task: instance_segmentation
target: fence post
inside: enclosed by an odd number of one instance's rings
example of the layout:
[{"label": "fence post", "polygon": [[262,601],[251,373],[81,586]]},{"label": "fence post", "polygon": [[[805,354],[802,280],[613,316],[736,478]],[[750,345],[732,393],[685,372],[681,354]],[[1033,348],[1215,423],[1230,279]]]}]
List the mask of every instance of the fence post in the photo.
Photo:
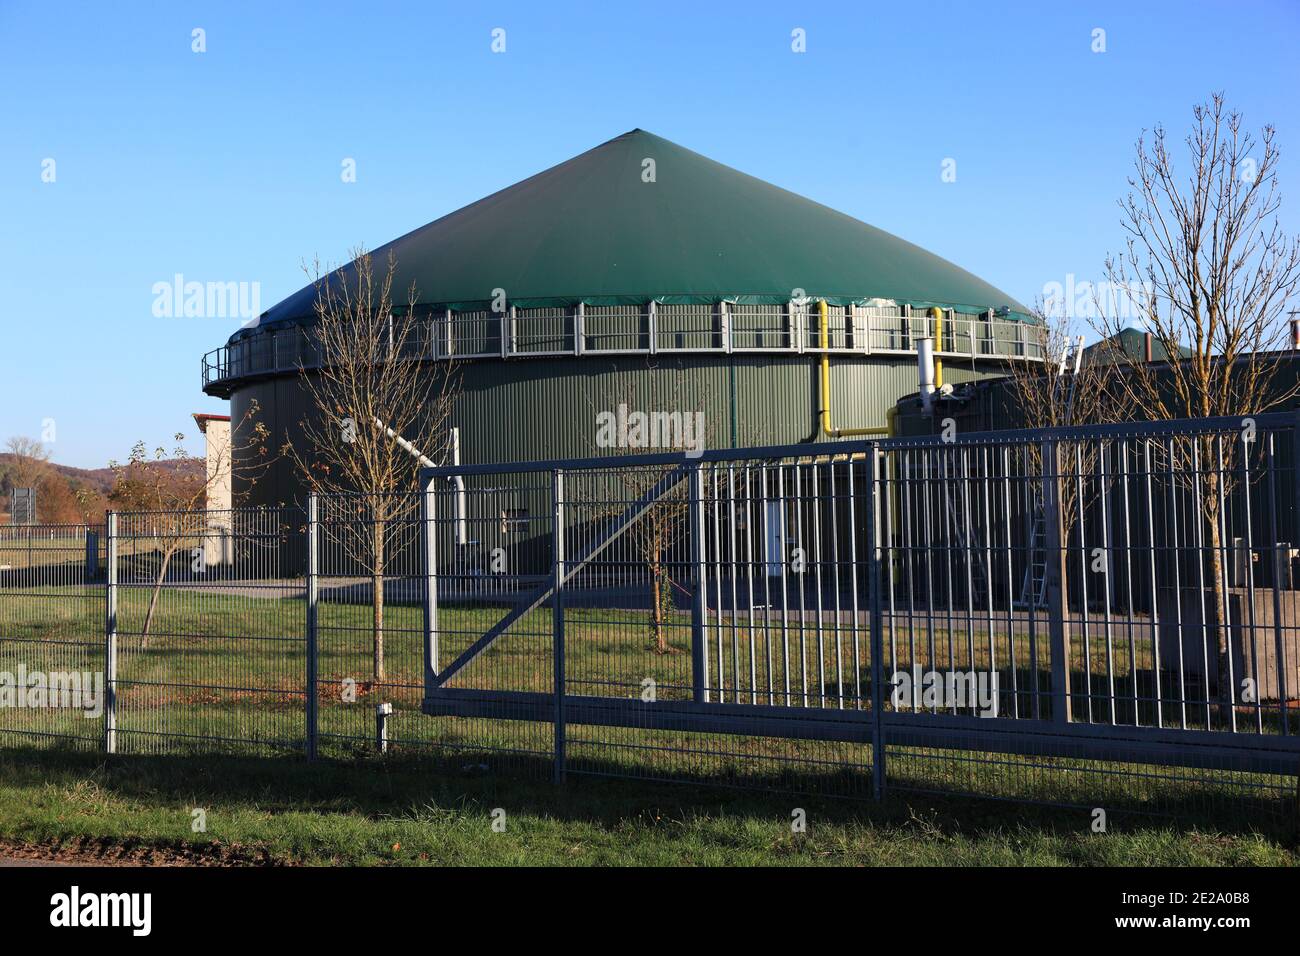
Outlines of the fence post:
[{"label": "fence post", "polygon": [[1045,545],[1045,568],[1052,679],[1053,721],[1057,723],[1070,723],[1072,716],[1069,628],[1067,618],[1069,607],[1066,585],[1068,572],[1060,500],[1060,465],[1057,442],[1048,439],[1040,445],[1041,468],[1043,485]]},{"label": "fence post", "polygon": [[319,559],[319,531],[318,496],[314,493],[308,497],[307,532],[306,676],[306,756],[308,760],[316,760],[318,739],[318,621]]},{"label": "fence post", "polygon": [[554,704],[553,725],[554,781],[557,785],[565,782],[566,759],[565,689],[566,679],[564,613],[562,596],[565,568],[564,527],[564,474],[557,468],[553,474],[553,530],[552,537],[553,559],[552,603],[553,611],[553,678]]},{"label": "fence post", "polygon": [[439,670],[437,572],[438,563],[437,546],[437,504],[435,486],[438,479],[428,476],[424,482],[420,502],[424,584],[422,596],[424,674],[425,694],[431,691]]},{"label": "fence post", "polygon": [[98,578],[99,556],[98,552],[99,544],[99,533],[87,526],[85,530],[85,572],[84,579],[87,584]]},{"label": "fence post", "polygon": [[690,551],[693,568],[694,585],[691,622],[691,651],[693,699],[697,703],[707,703],[709,699],[707,683],[708,675],[707,640],[706,634],[707,618],[707,575],[705,545],[704,477],[702,466],[697,462],[690,475],[689,518]]},{"label": "fence post", "polygon": [[871,447],[870,489],[867,498],[867,527],[869,531],[868,577],[870,613],[869,632],[871,675],[872,741],[873,750],[872,765],[874,798],[879,800],[883,799],[886,785],[886,750],[884,736],[884,709],[883,632],[880,560],[882,549],[878,509],[889,505],[881,502],[880,467],[881,452],[874,443]]},{"label": "fence post", "polygon": [[105,619],[105,664],[104,741],[105,752],[109,754],[116,753],[116,708],[118,567],[117,558],[117,513],[109,512],[106,517],[106,564]]}]

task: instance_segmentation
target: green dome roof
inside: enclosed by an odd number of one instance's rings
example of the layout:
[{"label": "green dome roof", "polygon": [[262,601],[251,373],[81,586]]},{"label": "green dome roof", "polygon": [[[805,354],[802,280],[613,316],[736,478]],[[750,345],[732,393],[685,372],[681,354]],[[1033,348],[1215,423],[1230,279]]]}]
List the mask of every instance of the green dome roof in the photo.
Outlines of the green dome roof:
[{"label": "green dome roof", "polygon": [[[519,308],[659,302],[786,302],[801,288],[807,296],[839,304],[884,299],[919,307],[938,305],[971,314],[1002,308],[1023,319],[1028,310],[1010,296],[955,265],[908,242],[827,207],[737,171],[652,134],[635,129],[552,168],[447,215],[374,251],[377,269],[391,252],[396,260],[395,291],[416,286],[421,304],[455,308],[484,308],[499,288]],[[308,286],[266,311],[258,325],[311,320],[315,287]],[[648,181],[648,160],[653,160],[653,181]]]}]

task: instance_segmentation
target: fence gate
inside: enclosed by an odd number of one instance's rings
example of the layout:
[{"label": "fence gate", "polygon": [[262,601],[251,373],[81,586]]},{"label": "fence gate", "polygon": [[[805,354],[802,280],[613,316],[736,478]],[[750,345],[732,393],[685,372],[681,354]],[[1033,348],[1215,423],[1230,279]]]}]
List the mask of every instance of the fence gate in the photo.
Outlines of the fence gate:
[{"label": "fence gate", "polygon": [[562,643],[554,639],[557,608],[554,556],[556,519],[563,491],[548,472],[519,473],[500,483],[493,476],[426,479],[420,498],[424,610],[422,712],[437,716],[435,737],[471,770],[489,770],[506,763],[521,773],[543,775],[562,765],[564,739],[556,708],[556,674],[562,663]]},{"label": "fence gate", "polygon": [[[424,711],[441,719],[483,720],[509,752],[549,758],[554,774],[594,774],[762,785],[800,778],[804,785],[839,793],[869,792],[873,784],[869,579],[870,467],[863,459],[704,462],[674,457],[629,465],[606,460],[533,470],[454,469],[427,477],[426,520],[430,530],[430,669]],[[813,544],[840,543],[839,552]]]},{"label": "fence gate", "polygon": [[1251,418],[1121,425],[727,451],[428,470],[423,478],[426,555],[425,713],[479,728],[464,740],[549,763],[555,775],[591,774],[787,785],[839,793],[881,792],[888,787],[1006,792],[1036,769],[1065,769],[1087,784],[1053,790],[1051,799],[1088,802],[1123,777],[1207,778],[1215,772],[1280,795],[1300,771],[1300,599],[1289,541],[1297,541],[1294,415],[1262,415]]}]

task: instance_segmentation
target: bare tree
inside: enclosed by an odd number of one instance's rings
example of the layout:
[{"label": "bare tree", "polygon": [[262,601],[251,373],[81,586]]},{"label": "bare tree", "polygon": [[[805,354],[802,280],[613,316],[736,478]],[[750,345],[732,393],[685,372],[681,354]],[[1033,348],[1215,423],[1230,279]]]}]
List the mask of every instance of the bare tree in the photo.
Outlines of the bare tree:
[{"label": "bare tree", "polygon": [[19,488],[36,488],[49,466],[50,454],[47,448],[38,440],[23,436],[15,436],[8,439],[5,446],[6,450],[11,457],[7,469],[12,487]]},{"label": "bare tree", "polygon": [[[1017,420],[1032,430],[1116,421],[1123,417],[1123,409],[1114,399],[1110,384],[1115,375],[1115,366],[1084,350],[1078,321],[1071,313],[1069,305],[1040,301],[1031,312],[1034,321],[1026,327],[1026,334],[1036,340],[1038,353],[1044,357],[1041,363],[1007,362],[1010,399]],[[1062,461],[1057,463],[1057,473],[1079,472],[1081,477],[1094,473],[1099,446],[1094,442],[1064,443],[1058,448]],[[1090,502],[1076,500],[1079,482],[1061,480],[1058,493],[1062,536],[1068,541],[1077,519]],[[1026,446],[1026,465],[1031,474],[1043,474],[1040,449],[1035,442]]]},{"label": "bare tree", "polygon": [[1078,320],[1067,311],[1061,311],[1050,303],[1039,303],[1031,312],[1032,322],[1026,325],[1026,334],[1035,340],[1037,351],[1044,357],[1042,362],[1007,362],[1007,374],[1017,417],[1027,428],[1048,428],[1105,421],[1116,411],[1107,394],[1107,385],[1113,373],[1113,367],[1078,352],[1081,335]]},{"label": "bare tree", "polygon": [[[209,469],[206,457],[193,456],[183,447],[184,435],[178,432],[174,437],[176,444],[170,451],[160,446],[150,452],[145,442],[139,441],[134,445],[125,463],[108,462],[115,477],[109,500],[123,511],[134,512],[133,520],[143,523],[138,530],[148,529],[159,554],[158,565],[154,571],[151,593],[140,635],[140,645],[145,647],[156,613],[160,594],[175,554],[186,546],[201,545],[208,528],[208,517],[205,508],[209,491],[229,480],[230,455],[219,456],[215,467]],[[268,428],[256,420],[258,406],[255,401],[233,431],[245,433],[234,450],[241,452],[248,463],[244,475],[250,486],[257,480],[259,467],[270,462],[267,453]]]},{"label": "bare tree", "polygon": [[417,498],[413,493],[421,456],[428,461],[442,461],[447,451],[451,418],[459,384],[458,372],[450,361],[428,362],[432,343],[424,334],[429,325],[419,314],[417,289],[410,287],[404,304],[394,304],[393,289],[396,261],[390,253],[383,273],[377,276],[370,253],[358,248],[350,265],[324,275],[318,262],[308,270],[316,286],[315,319],[311,331],[319,351],[319,368],[299,368],[313,414],[299,424],[301,441],[289,441],[284,448],[314,493],[330,496],[331,519],[326,530],[370,580],[373,674],[375,682],[384,681],[384,576],[391,556],[414,517]]},{"label": "bare tree", "polygon": [[1241,114],[1226,109],[1220,93],[1194,108],[1194,128],[1185,140],[1192,168],[1189,178],[1178,174],[1164,128],[1156,126],[1149,144],[1145,135],[1139,139],[1131,193],[1120,203],[1127,237],[1125,252],[1106,259],[1107,280],[1134,300],[1150,334],[1169,358],[1158,366],[1120,348],[1115,337],[1127,321],[1123,308],[1103,308],[1094,328],[1114,347],[1114,358],[1127,372],[1119,381],[1126,397],[1160,418],[1255,414],[1300,394],[1300,386],[1278,384],[1279,349],[1288,343],[1287,304],[1300,282],[1300,239],[1285,234],[1278,217],[1281,201],[1276,174],[1279,156],[1273,127],[1265,125],[1258,140],[1242,128]]},{"label": "bare tree", "polygon": [[[1241,114],[1226,107],[1221,93],[1193,109],[1193,126],[1185,141],[1189,168],[1177,164],[1163,126],[1139,138],[1130,194],[1120,202],[1127,237],[1125,251],[1106,260],[1107,279],[1135,308],[1165,357],[1154,363],[1122,347],[1118,334],[1127,321],[1124,308],[1104,308],[1094,325],[1122,374],[1113,379],[1118,396],[1129,408],[1142,408],[1153,418],[1192,418],[1251,415],[1268,410],[1300,394],[1300,386],[1279,379],[1282,346],[1287,342],[1286,308],[1300,281],[1300,240],[1285,233],[1278,217],[1281,201],[1276,174],[1280,156],[1273,126],[1264,126],[1258,139],[1243,128]],[[1220,673],[1226,673],[1228,638],[1219,615],[1224,614],[1219,500],[1232,469],[1230,461],[1222,471],[1206,469],[1199,504],[1207,540],[1215,593],[1214,624],[1219,639]],[[1201,462],[1213,461],[1214,439],[1203,439],[1198,450]]]},{"label": "bare tree", "polygon": [[[612,394],[615,399],[614,408],[600,408],[590,394],[587,398],[596,426],[590,445],[600,453],[610,450],[610,441],[601,439],[602,419],[614,421],[622,439],[616,446],[625,454],[681,450],[702,450],[708,443],[712,433],[700,396],[688,393],[684,387],[685,375],[669,372],[671,384],[660,392],[639,383],[645,380],[627,376]],[[673,589],[682,587],[673,581],[670,571],[674,552],[685,538],[689,505],[689,483],[682,479],[658,495],[645,512],[627,531],[633,552],[645,569],[649,588],[650,606],[647,616],[650,649],[659,654],[669,654],[668,632],[674,603]],[[651,493],[674,469],[676,465],[613,469],[612,474],[622,490],[616,496],[634,502]],[[610,509],[611,515],[622,510],[624,502]],[[629,427],[627,416],[641,416]]]}]

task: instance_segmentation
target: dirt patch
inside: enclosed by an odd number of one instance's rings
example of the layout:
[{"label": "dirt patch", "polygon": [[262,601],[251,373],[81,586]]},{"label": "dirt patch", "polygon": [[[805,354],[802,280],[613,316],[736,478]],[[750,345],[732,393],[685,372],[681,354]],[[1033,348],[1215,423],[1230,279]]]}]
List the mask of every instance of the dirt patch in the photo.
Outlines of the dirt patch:
[{"label": "dirt patch", "polygon": [[35,842],[0,840],[0,862],[13,861],[91,866],[282,866],[287,864],[272,858],[264,848],[219,844],[161,846],[82,837],[69,840]]}]

